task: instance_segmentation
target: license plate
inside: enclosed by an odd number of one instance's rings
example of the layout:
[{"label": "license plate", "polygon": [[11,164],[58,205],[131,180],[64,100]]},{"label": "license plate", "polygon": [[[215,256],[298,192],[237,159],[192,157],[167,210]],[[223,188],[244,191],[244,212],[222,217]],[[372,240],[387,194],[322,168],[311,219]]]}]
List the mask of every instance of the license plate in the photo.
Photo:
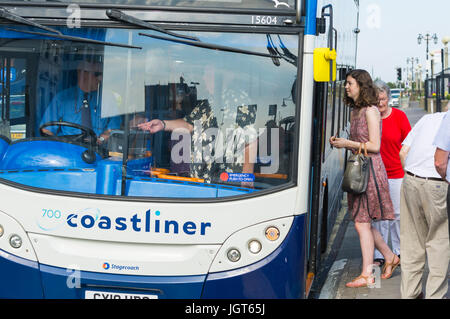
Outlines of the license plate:
[{"label": "license plate", "polygon": [[126,293],[111,292],[101,291],[94,291],[86,290],[85,293],[85,299],[158,299],[157,295],[146,294]]}]

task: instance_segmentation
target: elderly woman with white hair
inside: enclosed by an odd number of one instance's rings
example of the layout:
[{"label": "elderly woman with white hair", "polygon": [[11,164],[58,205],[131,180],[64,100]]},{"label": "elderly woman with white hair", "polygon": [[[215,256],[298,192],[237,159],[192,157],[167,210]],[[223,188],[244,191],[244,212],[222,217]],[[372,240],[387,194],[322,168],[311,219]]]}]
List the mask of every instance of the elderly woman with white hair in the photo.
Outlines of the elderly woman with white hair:
[{"label": "elderly woman with white hair", "polygon": [[[390,89],[388,85],[382,81],[377,80],[374,84],[378,90],[378,109],[380,113],[382,121],[382,132],[380,153],[387,172],[389,184],[389,190],[395,213],[395,220],[384,220],[376,222],[373,225],[381,234],[386,243],[388,241],[389,233],[391,237],[392,251],[396,254],[400,256],[400,191],[404,173],[400,159],[399,154],[403,141],[411,130],[411,126],[407,117],[403,111],[389,106],[390,94]],[[381,266],[385,263],[381,253],[375,249],[374,261]]]}]

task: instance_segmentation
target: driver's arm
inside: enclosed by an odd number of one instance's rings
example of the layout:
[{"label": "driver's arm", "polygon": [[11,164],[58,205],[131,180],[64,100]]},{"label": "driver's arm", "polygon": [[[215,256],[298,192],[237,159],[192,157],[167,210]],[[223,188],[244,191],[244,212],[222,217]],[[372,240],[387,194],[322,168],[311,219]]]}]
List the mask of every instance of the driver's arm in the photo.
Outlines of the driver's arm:
[{"label": "driver's arm", "polygon": [[43,128],[42,131],[44,133],[49,136],[54,136],[54,133],[51,131],[47,129]]},{"label": "driver's arm", "polygon": [[99,145],[104,143],[108,140],[110,136],[112,131],[115,130],[120,129],[122,121],[122,118],[119,116],[115,116],[107,119],[100,119],[101,122],[104,130],[97,138],[97,144],[100,144]]}]

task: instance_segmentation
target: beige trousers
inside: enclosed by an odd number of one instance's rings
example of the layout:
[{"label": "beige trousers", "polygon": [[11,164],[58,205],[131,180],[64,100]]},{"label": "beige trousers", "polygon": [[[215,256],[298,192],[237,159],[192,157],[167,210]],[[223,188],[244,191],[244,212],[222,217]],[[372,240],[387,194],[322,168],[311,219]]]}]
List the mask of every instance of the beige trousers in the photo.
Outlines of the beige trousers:
[{"label": "beige trousers", "polygon": [[429,273],[426,283],[425,297],[435,299],[444,297],[448,289],[448,281],[447,274],[450,258],[450,253],[446,197],[448,185],[445,181],[434,181],[422,179],[405,174],[401,189],[400,206],[400,221],[401,279],[401,298],[416,298],[422,291],[422,279],[426,261],[428,260]]}]

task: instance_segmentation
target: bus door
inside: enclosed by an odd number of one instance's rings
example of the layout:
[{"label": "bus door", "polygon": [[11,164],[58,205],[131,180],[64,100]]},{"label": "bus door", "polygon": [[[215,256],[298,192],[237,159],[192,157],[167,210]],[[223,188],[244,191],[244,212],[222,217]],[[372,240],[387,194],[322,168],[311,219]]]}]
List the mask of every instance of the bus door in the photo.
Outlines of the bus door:
[{"label": "bus door", "polygon": [[323,47],[314,49],[314,91],[313,106],[314,110],[313,119],[313,138],[312,157],[311,202],[309,221],[309,236],[308,279],[309,283],[317,274],[318,266],[320,263],[321,253],[325,252],[327,239],[327,207],[328,195],[327,182],[323,172],[327,156],[331,150],[328,143],[328,138],[334,128],[329,124],[334,122],[333,111],[333,107],[335,99],[334,95],[336,91],[336,59],[337,31],[334,27],[333,22],[333,5],[327,5],[322,8],[322,17],[319,19],[318,32],[324,36],[319,36],[319,42],[324,42]]},{"label": "bus door", "polygon": [[25,138],[29,136],[27,128],[29,119],[27,116],[29,114],[28,101],[29,97],[27,93],[28,83],[28,76],[27,67],[29,64],[26,57],[17,57],[0,53],[0,111],[1,115],[0,124],[0,135],[8,138],[12,141]]}]

